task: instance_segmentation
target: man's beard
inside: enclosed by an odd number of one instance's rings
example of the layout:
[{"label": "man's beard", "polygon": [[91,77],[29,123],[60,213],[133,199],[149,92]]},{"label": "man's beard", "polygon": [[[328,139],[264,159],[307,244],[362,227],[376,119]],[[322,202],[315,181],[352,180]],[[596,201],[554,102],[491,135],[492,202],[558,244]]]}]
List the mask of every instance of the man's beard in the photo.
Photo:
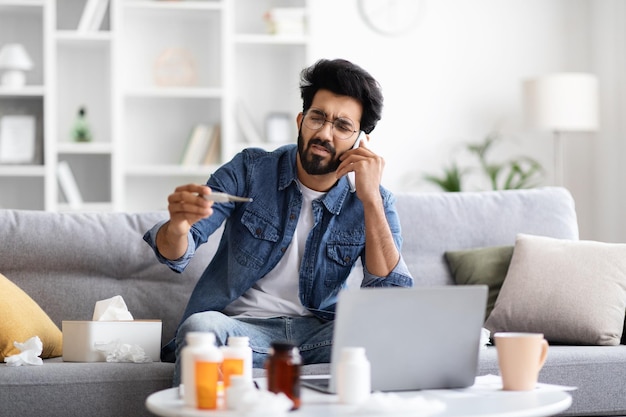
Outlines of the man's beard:
[{"label": "man's beard", "polygon": [[[303,169],[310,175],[323,175],[334,172],[336,171],[341,161],[339,159],[336,154],[336,150],[329,142],[318,139],[314,137],[309,140],[306,150],[304,147],[304,141],[302,137],[301,131],[299,131],[298,138],[298,151]],[[310,153],[310,149],[313,144],[323,147],[329,151],[331,159],[327,163],[321,156]]]}]

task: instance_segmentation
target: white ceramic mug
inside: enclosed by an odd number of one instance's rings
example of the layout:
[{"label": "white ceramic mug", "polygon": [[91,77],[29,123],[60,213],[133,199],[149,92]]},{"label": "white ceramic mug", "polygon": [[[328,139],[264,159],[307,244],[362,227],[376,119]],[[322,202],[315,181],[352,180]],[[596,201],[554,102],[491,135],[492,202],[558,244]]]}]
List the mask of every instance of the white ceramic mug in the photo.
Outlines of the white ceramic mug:
[{"label": "white ceramic mug", "polygon": [[498,356],[498,362],[504,390],[525,391],[534,389],[537,383],[539,372],[543,366],[546,360],[549,346],[542,333],[499,332],[494,334],[494,338]]}]

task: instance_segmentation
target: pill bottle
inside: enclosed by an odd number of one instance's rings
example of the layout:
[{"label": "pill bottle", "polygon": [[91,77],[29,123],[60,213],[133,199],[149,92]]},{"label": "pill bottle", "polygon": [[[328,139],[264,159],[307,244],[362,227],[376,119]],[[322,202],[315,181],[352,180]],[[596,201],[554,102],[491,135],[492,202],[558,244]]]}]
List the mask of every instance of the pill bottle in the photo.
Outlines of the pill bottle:
[{"label": "pill bottle", "polygon": [[214,410],[218,408],[220,370],[223,359],[223,355],[220,349],[214,343],[203,345],[201,350],[193,355],[195,362],[195,380],[196,402],[196,408],[206,410]]},{"label": "pill bottle", "polygon": [[363,347],[346,347],[341,350],[340,359],[337,370],[337,392],[340,403],[345,404],[356,405],[362,403],[369,397],[371,390],[371,368],[370,363],[367,358]]},{"label": "pill bottle", "polygon": [[240,375],[252,382],[252,351],[249,345],[249,338],[245,336],[230,336],[227,341],[227,345],[221,347],[224,359],[222,365],[222,371],[224,387],[226,390],[230,385],[230,378],[234,375]]},{"label": "pill bottle", "polygon": [[271,343],[268,359],[265,364],[267,379],[267,387],[269,391],[276,393],[282,392],[293,401],[292,411],[298,409],[301,403],[300,398],[300,369],[302,364],[302,360],[298,349],[295,345],[289,342],[276,341]]},{"label": "pill bottle", "polygon": [[185,337],[186,345],[181,352],[181,383],[183,387],[183,399],[185,406],[196,408],[197,404],[195,385],[195,355],[202,352],[205,348],[215,345],[215,335],[211,332],[188,332]]}]

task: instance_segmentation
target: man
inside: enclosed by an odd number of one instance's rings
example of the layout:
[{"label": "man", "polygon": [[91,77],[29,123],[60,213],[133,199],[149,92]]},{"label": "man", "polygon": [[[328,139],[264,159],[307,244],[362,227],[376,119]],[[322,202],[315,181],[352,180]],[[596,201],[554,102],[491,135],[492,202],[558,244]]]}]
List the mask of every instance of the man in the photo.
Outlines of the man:
[{"label": "man", "polygon": [[[224,232],[216,254],[194,288],[174,340],[163,349],[163,360],[171,360],[175,349],[176,359],[185,343],[185,334],[190,331],[213,331],[219,344],[225,344],[229,335],[249,336],[255,367],[262,367],[272,340],[289,340],[299,347],[304,363],[330,362],[332,328],[337,294],[342,289],[357,259],[361,258],[364,274],[361,287],[412,286],[413,280],[400,254],[401,240],[400,225],[391,193],[380,186],[384,161],[364,144],[352,149],[361,130],[370,134],[381,117],[383,97],[378,82],[363,69],[345,60],[321,60],[302,71],[300,84],[303,107],[296,120],[299,133],[297,145],[286,145],[272,152],[255,149],[244,150],[214,173],[205,186],[192,184],[180,186],[168,198],[169,220],[156,225],[143,237],[154,249],[158,259],[176,271],[182,271],[198,247],[225,221]],[[221,192],[253,198],[251,203],[212,203],[201,196]],[[352,193],[347,176],[348,172],[354,172],[356,191]],[[179,361],[173,383],[179,383]]]}]

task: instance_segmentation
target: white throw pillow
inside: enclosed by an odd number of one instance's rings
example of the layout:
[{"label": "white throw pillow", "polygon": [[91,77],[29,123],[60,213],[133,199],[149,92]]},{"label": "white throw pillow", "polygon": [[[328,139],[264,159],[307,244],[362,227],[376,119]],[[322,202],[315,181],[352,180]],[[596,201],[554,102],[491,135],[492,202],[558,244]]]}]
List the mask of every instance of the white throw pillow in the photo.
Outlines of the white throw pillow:
[{"label": "white throw pillow", "polygon": [[626,306],[626,244],[615,244],[590,241],[575,241],[520,234],[517,238],[509,269],[492,312],[484,325],[493,333],[501,331],[536,332],[543,333],[549,342],[589,345],[618,345],[622,336]]}]

